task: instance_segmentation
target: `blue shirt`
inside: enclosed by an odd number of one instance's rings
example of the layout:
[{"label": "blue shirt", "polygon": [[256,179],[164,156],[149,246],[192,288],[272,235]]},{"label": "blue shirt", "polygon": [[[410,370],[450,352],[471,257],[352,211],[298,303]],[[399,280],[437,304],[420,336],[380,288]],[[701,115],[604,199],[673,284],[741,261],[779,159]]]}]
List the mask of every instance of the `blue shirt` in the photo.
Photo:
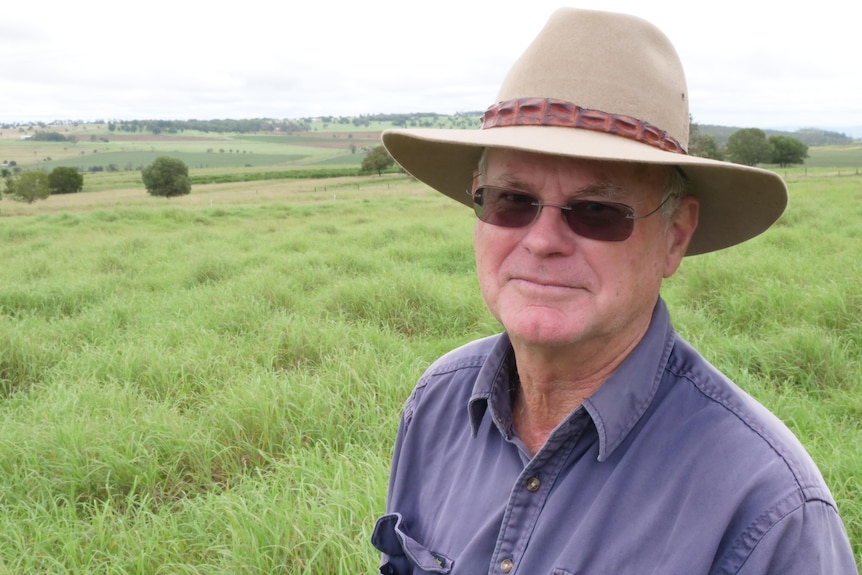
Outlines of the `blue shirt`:
[{"label": "blue shirt", "polygon": [[444,355],[425,372],[405,404],[394,451],[386,514],[378,519],[371,541],[383,553],[380,573],[392,575],[425,574],[580,575],[857,574],[855,559],[833,499],[816,466],[793,434],[771,413],[726,378],[674,332],[664,303],[659,299],[648,331],[637,347],[594,394],[557,426],[533,458],[514,431],[509,400],[515,358],[506,334],[475,341]]}]

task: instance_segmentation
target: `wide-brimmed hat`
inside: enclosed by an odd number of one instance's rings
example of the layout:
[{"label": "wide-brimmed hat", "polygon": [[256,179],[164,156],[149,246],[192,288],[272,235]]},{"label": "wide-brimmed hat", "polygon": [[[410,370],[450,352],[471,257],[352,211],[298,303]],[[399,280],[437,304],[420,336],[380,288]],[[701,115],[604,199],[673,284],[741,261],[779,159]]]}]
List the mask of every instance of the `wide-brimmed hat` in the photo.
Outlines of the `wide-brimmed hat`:
[{"label": "wide-brimmed hat", "polygon": [[481,129],[394,129],[383,132],[383,144],[399,165],[422,182],[466,205],[473,205],[468,190],[484,148],[503,148],[590,159],[672,165],[680,166],[690,183],[690,192],[700,200],[700,220],[686,255],[709,252],[740,243],[763,232],[782,214],[787,202],[786,186],[776,172],[687,155],[690,122],[686,81],[680,59],[667,37],[648,21],[629,15],[564,7],[554,12],[543,29],[510,70],[499,92],[496,103],[484,113]]}]

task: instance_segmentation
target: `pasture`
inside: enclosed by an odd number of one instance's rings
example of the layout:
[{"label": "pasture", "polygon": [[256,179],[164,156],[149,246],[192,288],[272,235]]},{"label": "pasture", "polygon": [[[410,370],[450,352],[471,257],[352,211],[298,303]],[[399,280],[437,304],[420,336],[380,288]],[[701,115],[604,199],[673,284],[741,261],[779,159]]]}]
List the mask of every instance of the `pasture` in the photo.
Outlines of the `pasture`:
[{"label": "pasture", "polygon": [[6,129],[0,139],[0,162],[14,161],[21,169],[41,169],[49,171],[58,166],[70,166],[92,176],[94,170],[135,173],[161,155],[167,155],[181,159],[193,170],[226,170],[280,167],[335,166],[359,166],[367,150],[379,144],[379,132],[359,131],[269,135],[231,133],[227,134],[192,132],[177,134],[145,134],[109,133],[107,129],[96,125],[84,125],[77,129],[73,127],[45,128],[76,140],[56,142],[21,140],[19,133]]},{"label": "pasture", "polygon": [[[366,152],[380,143],[380,131],[393,126],[392,122],[377,121],[356,125],[346,119],[319,119],[309,119],[308,131],[251,133],[184,131],[173,133],[151,133],[110,130],[108,124],[72,124],[0,128],[0,163],[13,162],[22,169],[40,169],[49,171],[58,166],[73,167],[84,173],[107,171],[138,172],[160,155],[167,155],[181,159],[193,170],[214,172],[239,169],[327,167],[359,167]],[[451,116],[429,116],[413,115],[409,126],[452,128],[473,125],[478,121],[474,118]],[[40,132],[55,132],[70,141],[39,141],[24,139]]]},{"label": "pasture", "polygon": [[[368,541],[375,517],[383,511],[389,459],[401,405],[427,363],[458,344],[499,330],[478,296],[471,243],[472,212],[402,175],[199,185],[187,196],[168,200],[148,196],[120,173],[86,175],[91,191],[26,205],[0,200],[0,499],[0,573],[269,573],[320,574],[373,572],[378,558]],[[709,359],[786,421],[809,449],[834,493],[862,566],[862,229],[862,178],[798,174],[789,179],[791,206],[775,227],[762,236],[726,251],[689,258],[663,288],[677,329]],[[249,139],[252,156],[282,144]]]}]

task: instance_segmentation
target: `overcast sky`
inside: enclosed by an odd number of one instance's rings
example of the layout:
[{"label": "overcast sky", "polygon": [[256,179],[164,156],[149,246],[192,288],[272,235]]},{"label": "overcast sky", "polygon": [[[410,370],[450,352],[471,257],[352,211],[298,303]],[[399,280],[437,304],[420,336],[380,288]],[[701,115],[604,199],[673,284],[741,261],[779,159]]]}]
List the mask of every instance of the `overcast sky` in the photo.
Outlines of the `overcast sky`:
[{"label": "overcast sky", "polygon": [[[479,111],[492,104],[502,77],[561,2],[544,0],[435,0],[427,3],[404,0],[311,0],[216,2],[165,0],[131,3],[102,0],[38,0],[5,8],[0,20],[0,122],[112,119],[296,118],[321,115]],[[635,0],[584,0],[568,5],[633,13],[654,22],[672,39],[687,72],[692,116],[697,123],[766,128],[820,127],[842,129],[862,126],[862,67],[860,63],[859,30],[862,7],[858,1],[828,0],[794,5],[783,0],[653,1]]]}]

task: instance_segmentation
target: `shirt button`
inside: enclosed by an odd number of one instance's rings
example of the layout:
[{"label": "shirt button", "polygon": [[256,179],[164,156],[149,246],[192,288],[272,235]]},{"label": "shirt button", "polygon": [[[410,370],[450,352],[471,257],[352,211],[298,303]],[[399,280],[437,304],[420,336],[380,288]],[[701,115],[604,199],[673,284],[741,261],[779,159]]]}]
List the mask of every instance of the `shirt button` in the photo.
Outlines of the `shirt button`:
[{"label": "shirt button", "polygon": [[533,476],[526,481],[526,487],[529,492],[537,492],[541,485],[541,480],[537,477]]},{"label": "shirt button", "polygon": [[501,562],[500,567],[501,571],[506,574],[511,572],[514,567],[514,562],[510,559],[506,559]]}]

